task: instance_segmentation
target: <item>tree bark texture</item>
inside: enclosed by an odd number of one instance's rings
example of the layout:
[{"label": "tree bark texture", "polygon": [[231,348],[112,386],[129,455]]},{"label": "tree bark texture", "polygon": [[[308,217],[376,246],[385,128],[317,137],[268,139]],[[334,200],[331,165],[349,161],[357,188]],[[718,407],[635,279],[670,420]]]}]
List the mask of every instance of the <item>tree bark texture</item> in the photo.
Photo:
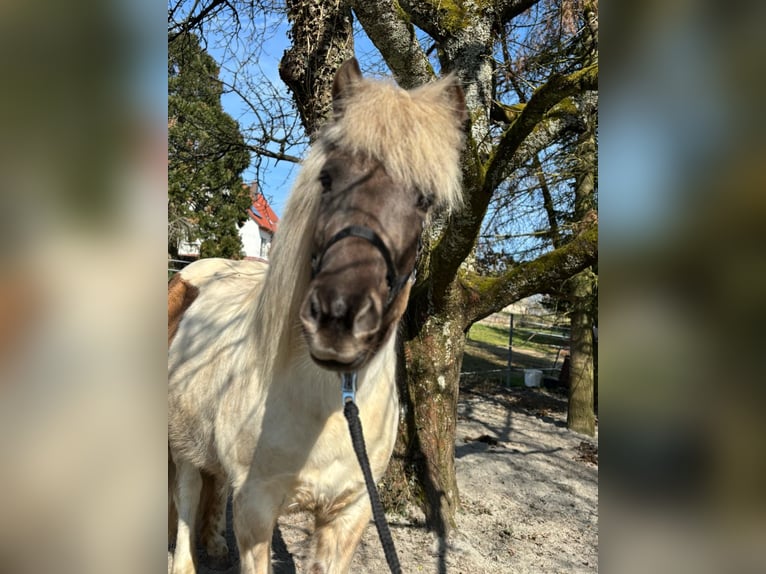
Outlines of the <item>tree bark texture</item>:
[{"label": "tree bark texture", "polygon": [[405,408],[412,412],[412,423],[409,454],[415,468],[422,492],[427,523],[430,529],[440,536],[446,535],[455,525],[455,515],[460,503],[455,471],[454,452],[460,372],[465,342],[462,319],[445,314],[431,315],[404,344],[407,367],[404,381],[406,386]]},{"label": "tree bark texture", "polygon": [[380,52],[394,76],[398,84],[405,89],[416,87],[434,78],[435,73],[415,34],[415,29],[409,17],[399,5],[398,0],[355,0],[353,4],[354,13],[364,28],[368,36]]},{"label": "tree bark texture", "polygon": [[[571,324],[571,335],[570,348],[571,354],[569,399],[567,423],[570,429],[593,436],[595,432],[594,387],[594,358],[593,329],[595,308],[594,293],[595,275],[591,267],[573,276],[569,283],[570,300],[573,304],[570,316]],[[575,189],[574,208],[575,216],[583,217],[588,211],[594,208],[594,197],[596,186],[596,165],[597,157],[595,131],[596,127],[596,119],[594,114],[587,118],[585,131],[580,135],[576,150],[577,164],[575,168]]]},{"label": "tree bark texture", "polygon": [[353,36],[351,8],[342,0],[287,0],[286,5],[291,28],[289,34],[291,41],[290,48],[283,54],[279,70],[280,76],[292,93],[304,128],[312,140],[317,131],[329,118],[332,112],[331,89],[335,74],[342,63],[353,55]]},{"label": "tree bark texture", "polygon": [[593,319],[590,310],[593,293],[593,273],[588,269],[579,273],[570,280],[573,303],[573,310],[571,314],[571,352],[569,397],[567,426],[573,430],[593,437],[595,433],[594,393],[593,336]]}]

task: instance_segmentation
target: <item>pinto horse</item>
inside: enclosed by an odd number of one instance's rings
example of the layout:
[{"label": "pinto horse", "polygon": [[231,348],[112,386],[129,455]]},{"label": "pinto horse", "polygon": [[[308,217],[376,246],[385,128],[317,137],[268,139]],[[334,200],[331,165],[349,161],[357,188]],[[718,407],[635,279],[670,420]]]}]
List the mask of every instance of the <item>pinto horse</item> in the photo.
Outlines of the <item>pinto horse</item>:
[{"label": "pinto horse", "polygon": [[372,512],[343,414],[339,373],[355,372],[358,376],[357,401],[373,475],[378,481],[387,467],[394,445],[399,416],[395,379],[396,349],[394,332],[405,309],[414,275],[421,232],[432,209],[453,209],[461,203],[460,161],[466,112],[462,90],[451,76],[406,92],[390,82],[365,80],[354,58],[341,65],[333,84],[333,118],[319,133],[298,175],[274,243],[270,263],[213,259],[196,261],[177,274],[169,284],[169,374],[168,419],[170,509],[176,541],[172,573],[195,573],[195,536],[201,536],[210,554],[224,556],[227,550],[221,530],[227,492],[232,491],[234,528],[243,574],[271,573],[271,537],[280,513],[300,508],[313,512],[316,521],[306,570],[315,573],[345,573]]}]

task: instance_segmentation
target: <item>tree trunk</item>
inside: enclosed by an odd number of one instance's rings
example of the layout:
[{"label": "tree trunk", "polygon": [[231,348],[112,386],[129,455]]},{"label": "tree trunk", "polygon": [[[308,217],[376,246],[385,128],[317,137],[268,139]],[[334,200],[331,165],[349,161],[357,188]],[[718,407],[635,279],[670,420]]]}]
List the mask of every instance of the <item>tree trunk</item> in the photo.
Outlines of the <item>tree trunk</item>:
[{"label": "tree trunk", "polygon": [[571,279],[574,308],[571,314],[571,351],[570,374],[569,401],[567,424],[570,429],[593,437],[595,433],[594,394],[593,343],[593,319],[590,311],[592,294],[592,272],[588,269],[578,274]]},{"label": "tree trunk", "polygon": [[428,527],[439,536],[446,536],[455,525],[455,513],[459,506],[459,496],[454,463],[454,444],[456,429],[460,371],[465,342],[461,321],[451,318],[449,310],[441,314],[430,316],[414,336],[404,342],[404,346],[407,368],[404,377],[405,392],[403,398],[404,406],[414,419],[411,428],[402,428],[402,433],[411,430],[410,459],[415,466],[420,483]]},{"label": "tree trunk", "polygon": [[[596,277],[592,266],[571,277],[569,284],[569,292],[572,303],[571,322],[571,361],[569,399],[567,423],[570,429],[592,436],[595,434],[593,346],[594,308],[594,288]],[[580,136],[576,149],[575,186],[574,211],[578,219],[584,218],[588,212],[595,207],[595,198],[597,163],[596,116],[586,117],[586,128]]]},{"label": "tree trunk", "polygon": [[460,373],[465,343],[464,327],[466,323],[464,298],[467,292],[457,284],[453,284],[448,297],[435,304],[431,287],[424,286],[411,296],[410,304],[403,319],[400,338],[402,349],[398,371],[398,383],[402,413],[394,455],[383,483],[383,499],[390,510],[405,510],[408,503],[418,502],[425,513],[428,528],[444,539],[456,525],[455,515],[460,503],[455,470],[454,452]]},{"label": "tree trunk", "polygon": [[329,3],[322,0],[286,0],[287,13],[291,26],[288,34],[291,40],[290,46],[284,53],[280,63],[279,74],[292,93],[305,130],[312,140],[320,127],[329,119],[332,109],[331,87],[337,70],[344,61],[354,55],[352,19],[351,10],[346,2]]}]

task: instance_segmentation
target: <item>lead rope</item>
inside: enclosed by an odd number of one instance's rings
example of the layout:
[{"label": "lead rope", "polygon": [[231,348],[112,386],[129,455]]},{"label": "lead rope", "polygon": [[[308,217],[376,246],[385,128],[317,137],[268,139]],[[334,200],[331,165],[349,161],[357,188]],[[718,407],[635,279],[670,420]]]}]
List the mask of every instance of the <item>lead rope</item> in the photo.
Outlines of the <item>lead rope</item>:
[{"label": "lead rope", "polygon": [[401,568],[389,527],[386,520],[384,512],[372,475],[365,446],[358,408],[355,401],[357,373],[342,373],[342,399],[344,403],[344,414],[348,422],[353,447],[363,473],[372,508],[374,520],[388,566],[393,574],[401,574]]}]

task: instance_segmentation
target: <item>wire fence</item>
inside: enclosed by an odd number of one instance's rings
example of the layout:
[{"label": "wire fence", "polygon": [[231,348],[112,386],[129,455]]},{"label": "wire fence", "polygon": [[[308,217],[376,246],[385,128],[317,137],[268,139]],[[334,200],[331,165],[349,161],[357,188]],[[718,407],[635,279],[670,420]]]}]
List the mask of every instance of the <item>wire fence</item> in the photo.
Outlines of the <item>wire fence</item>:
[{"label": "wire fence", "polygon": [[168,275],[168,280],[175,273],[181,270],[195,259],[172,259],[168,258],[168,270],[167,268]]},{"label": "wire fence", "polygon": [[516,313],[509,310],[497,313],[472,326],[467,336],[461,375],[465,380],[484,379],[499,380],[510,386],[524,384],[529,376],[538,377],[538,385],[543,378],[552,383],[560,378],[569,354],[570,329],[568,320],[560,315],[539,310],[534,313]]}]

